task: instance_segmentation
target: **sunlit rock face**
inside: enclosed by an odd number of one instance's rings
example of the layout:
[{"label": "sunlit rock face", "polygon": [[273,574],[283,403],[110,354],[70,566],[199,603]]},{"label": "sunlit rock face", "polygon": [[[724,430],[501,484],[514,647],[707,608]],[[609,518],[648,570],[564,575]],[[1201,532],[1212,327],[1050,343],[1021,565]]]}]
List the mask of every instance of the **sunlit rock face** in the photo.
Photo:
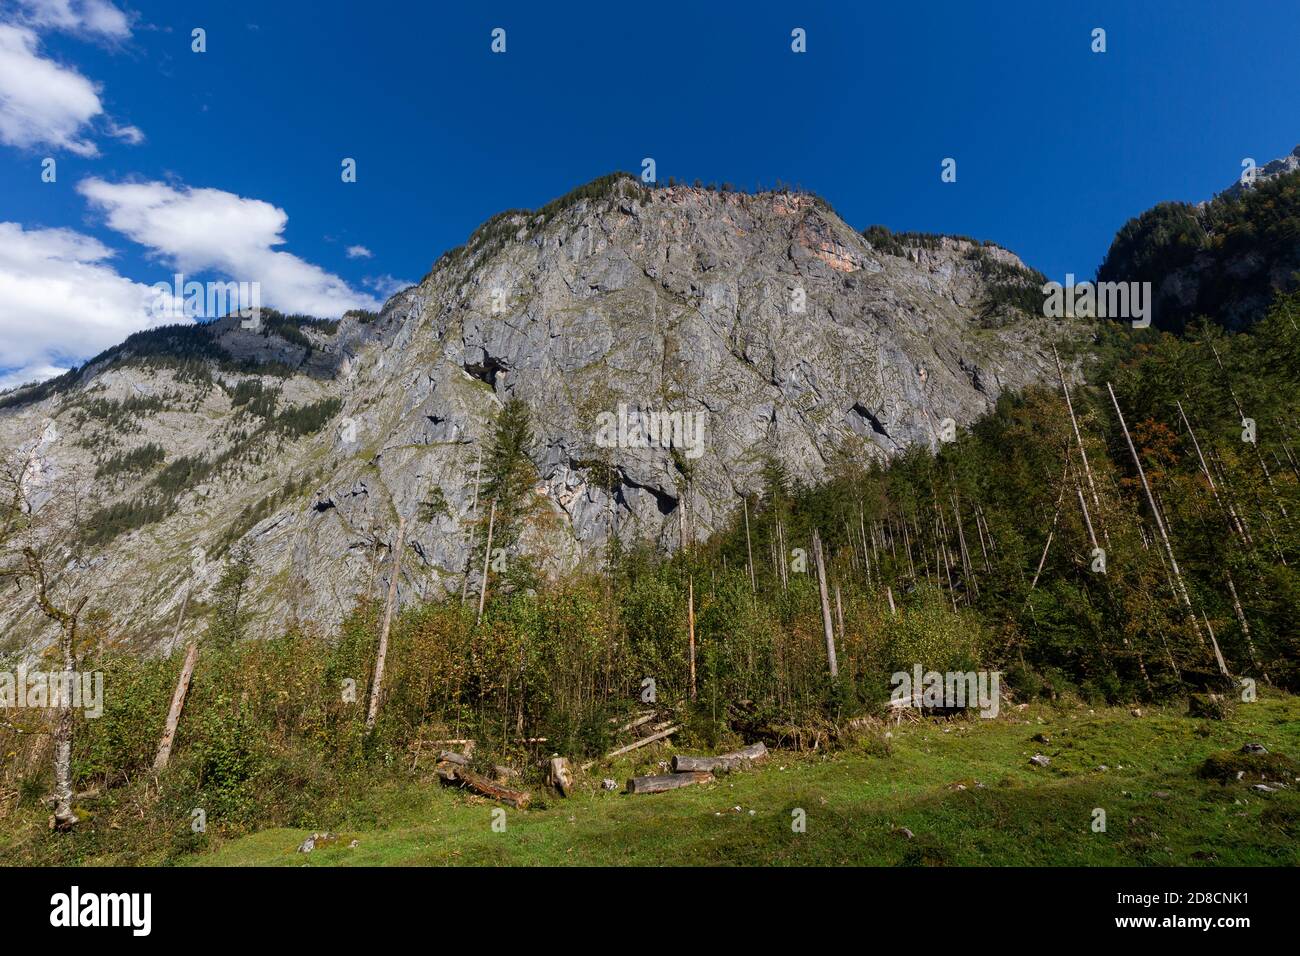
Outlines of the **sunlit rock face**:
[{"label": "sunlit rock face", "polygon": [[[702,538],[725,521],[744,493],[758,491],[764,458],[779,457],[795,479],[818,481],[835,459],[879,459],[916,444],[937,448],[947,419],[962,426],[992,407],[999,393],[1055,376],[1050,344],[1078,331],[1040,316],[989,307],[990,276],[1027,271],[1007,250],[946,237],[882,252],[814,197],[781,193],[743,194],[682,187],[648,189],[622,178],[595,195],[551,205],[547,214],[514,213],[491,220],[463,248],[443,257],[422,282],[392,297],[378,316],[349,314],[336,326],[301,326],[301,336],[246,328],[234,317],[210,325],[211,338],[230,360],[208,361],[209,375],[124,351],[91,365],[71,388],[0,410],[0,436],[8,447],[32,448],[36,485],[62,474],[94,475],[109,458],[152,443],[165,449],[165,462],[141,473],[124,470],[91,481],[101,505],[147,499],[162,467],[190,455],[220,464],[177,494],[172,513],[117,534],[67,569],[141,646],[166,646],[182,595],[209,596],[231,547],[245,545],[254,560],[250,591],[254,631],[269,632],[294,619],[329,630],[364,593],[383,594],[398,516],[408,518],[397,594],[403,603],[461,591],[475,519],[475,467],[497,411],[513,396],[528,403],[533,420],[534,509],[520,546],[550,575],[600,556],[613,534],[678,546],[684,497],[689,535]],[[319,430],[301,435],[268,427],[234,391],[253,380],[276,392],[276,413],[337,400],[337,410]],[[25,595],[7,590],[0,612],[8,650],[36,648],[52,635]],[[106,406],[142,396],[157,399],[105,417]],[[437,488],[448,507],[442,514],[421,514]],[[651,414],[678,424],[646,435]]]}]

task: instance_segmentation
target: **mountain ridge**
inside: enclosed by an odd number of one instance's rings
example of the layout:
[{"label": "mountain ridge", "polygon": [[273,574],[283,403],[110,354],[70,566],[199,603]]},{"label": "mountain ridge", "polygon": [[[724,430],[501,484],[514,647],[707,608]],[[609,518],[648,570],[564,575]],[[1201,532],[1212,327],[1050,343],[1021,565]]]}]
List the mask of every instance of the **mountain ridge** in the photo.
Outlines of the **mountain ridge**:
[{"label": "mountain ridge", "polygon": [[[504,401],[520,397],[534,413],[534,514],[520,544],[547,574],[559,574],[603,553],[613,533],[671,550],[681,538],[684,497],[691,536],[707,535],[759,486],[763,460],[773,454],[800,481],[818,481],[841,459],[882,460],[917,444],[937,448],[943,419],[966,425],[990,408],[1000,392],[1055,376],[1049,346],[1084,329],[1023,313],[1010,300],[1042,278],[1001,247],[951,237],[867,239],[814,196],[788,192],[749,194],[676,186],[648,189],[627,175],[599,179],[536,211],[499,213],[438,260],[423,281],[392,296],[377,315],[350,312],[337,322],[311,323],[270,313],[262,331],[246,330],[233,316],[190,331],[148,333],[92,361],[60,384],[9,394],[0,406],[0,437],[38,458],[43,482],[97,469],[152,444],[164,449],[165,461],[140,473],[122,470],[103,481],[98,525],[115,522],[84,569],[97,603],[107,598],[143,647],[162,647],[161,627],[192,587],[201,610],[232,547],[243,544],[252,555],[251,601],[267,631],[291,619],[333,627],[360,595],[382,587],[397,517],[413,518],[436,488],[448,512],[413,524],[400,558],[401,603],[461,592],[468,570],[476,458]],[[687,476],[669,448],[600,448],[594,419],[622,404],[645,410],[694,412],[707,416],[707,452]],[[35,646],[48,631],[28,601],[5,602],[9,649]],[[167,336],[190,340],[195,356],[146,354]],[[204,625],[198,615],[179,636]],[[596,473],[613,474],[612,492]]]}]

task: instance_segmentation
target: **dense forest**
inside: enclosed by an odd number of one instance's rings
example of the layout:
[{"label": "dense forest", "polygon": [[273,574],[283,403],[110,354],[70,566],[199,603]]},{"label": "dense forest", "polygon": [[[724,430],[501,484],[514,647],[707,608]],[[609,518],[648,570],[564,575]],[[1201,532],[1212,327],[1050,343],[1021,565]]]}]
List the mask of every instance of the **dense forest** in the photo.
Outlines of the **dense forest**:
[{"label": "dense forest", "polygon": [[1229,190],[1201,205],[1177,202],[1163,202],[1126,223],[1116,236],[1097,274],[1100,281],[1151,282],[1155,298],[1153,322],[1160,328],[1179,333],[1203,315],[1228,328],[1244,328],[1263,317],[1276,292],[1295,290],[1300,266],[1300,172],[1263,179],[1252,187]]}]

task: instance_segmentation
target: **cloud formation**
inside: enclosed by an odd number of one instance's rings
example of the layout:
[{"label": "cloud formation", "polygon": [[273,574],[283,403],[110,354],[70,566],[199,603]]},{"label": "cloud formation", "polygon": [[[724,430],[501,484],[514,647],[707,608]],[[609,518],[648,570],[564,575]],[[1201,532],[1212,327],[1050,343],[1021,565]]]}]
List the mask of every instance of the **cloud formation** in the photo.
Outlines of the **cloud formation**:
[{"label": "cloud formation", "polygon": [[25,229],[18,222],[0,222],[0,389],[57,375],[72,365],[123,340],[127,335],[155,324],[150,309],[156,294],[150,287],[119,275],[107,262],[115,253],[97,239],[69,229]]},{"label": "cloud formation", "polygon": [[[20,0],[6,11],[6,22],[0,22],[0,142],[24,149],[65,149],[83,158],[97,156],[100,150],[85,133],[97,120],[106,119],[98,86],[74,68],[42,55],[39,31],[58,30],[76,34],[86,39],[118,43],[132,36],[129,17],[107,0]],[[107,120],[107,134],[135,146],[144,141],[144,133],[134,126]]]},{"label": "cloud formation", "polygon": [[21,18],[25,24],[38,28],[58,29],[71,32],[83,32],[115,40],[125,39],[131,35],[130,22],[126,14],[107,0],[20,0]]},{"label": "cloud formation", "polygon": [[[79,183],[78,190],[104,215],[108,227],[149,248],[159,260],[185,273],[218,272],[235,281],[260,283],[262,304],[290,313],[304,313],[321,317],[335,317],[352,308],[375,309],[380,304],[374,297],[352,290],[344,280],[292,254],[275,248],[284,243],[283,234],[288,218],[285,211],[269,203],[210,188],[175,187],[161,182],[134,182],[112,183],[93,177]],[[169,281],[170,274],[157,276],[157,281]]]},{"label": "cloud formation", "polygon": [[44,146],[64,149],[83,157],[95,156],[99,151],[93,142],[81,135],[82,129],[103,112],[97,89],[88,79],[78,72],[39,55],[39,37],[27,27],[0,24],[0,141],[21,148]]}]

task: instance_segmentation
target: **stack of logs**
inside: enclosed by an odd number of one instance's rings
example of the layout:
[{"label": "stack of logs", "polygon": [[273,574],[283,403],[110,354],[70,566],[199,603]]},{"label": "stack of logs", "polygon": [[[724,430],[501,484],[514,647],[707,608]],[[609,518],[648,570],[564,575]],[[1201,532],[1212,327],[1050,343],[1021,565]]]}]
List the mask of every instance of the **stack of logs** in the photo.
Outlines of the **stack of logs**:
[{"label": "stack of logs", "polygon": [[635,777],[629,779],[626,790],[630,793],[651,793],[662,792],[696,784],[713,782],[714,774],[744,769],[767,756],[767,748],[760,742],[730,753],[709,757],[697,757],[676,755],[672,758],[672,774]]},{"label": "stack of logs", "polygon": [[[672,773],[629,778],[626,791],[633,794],[662,792],[696,784],[713,782],[716,774],[745,769],[767,757],[767,748],[760,742],[723,755],[699,757],[675,755],[672,760]],[[528,792],[512,789],[508,784],[519,776],[518,770],[498,765],[494,767],[495,779],[490,779],[470,769],[468,755],[445,750],[439,753],[435,770],[443,783],[467,789],[479,795],[500,801],[518,809],[526,809],[532,798]],[[567,798],[573,790],[574,776],[567,757],[553,756],[547,766],[547,783]],[[605,759],[614,757],[670,736],[678,730],[678,726],[667,726],[662,729],[650,728],[653,732],[630,745],[613,750]],[[631,725],[619,728],[623,732],[648,721],[640,718]],[[582,771],[590,769],[597,761],[582,764]]]}]

